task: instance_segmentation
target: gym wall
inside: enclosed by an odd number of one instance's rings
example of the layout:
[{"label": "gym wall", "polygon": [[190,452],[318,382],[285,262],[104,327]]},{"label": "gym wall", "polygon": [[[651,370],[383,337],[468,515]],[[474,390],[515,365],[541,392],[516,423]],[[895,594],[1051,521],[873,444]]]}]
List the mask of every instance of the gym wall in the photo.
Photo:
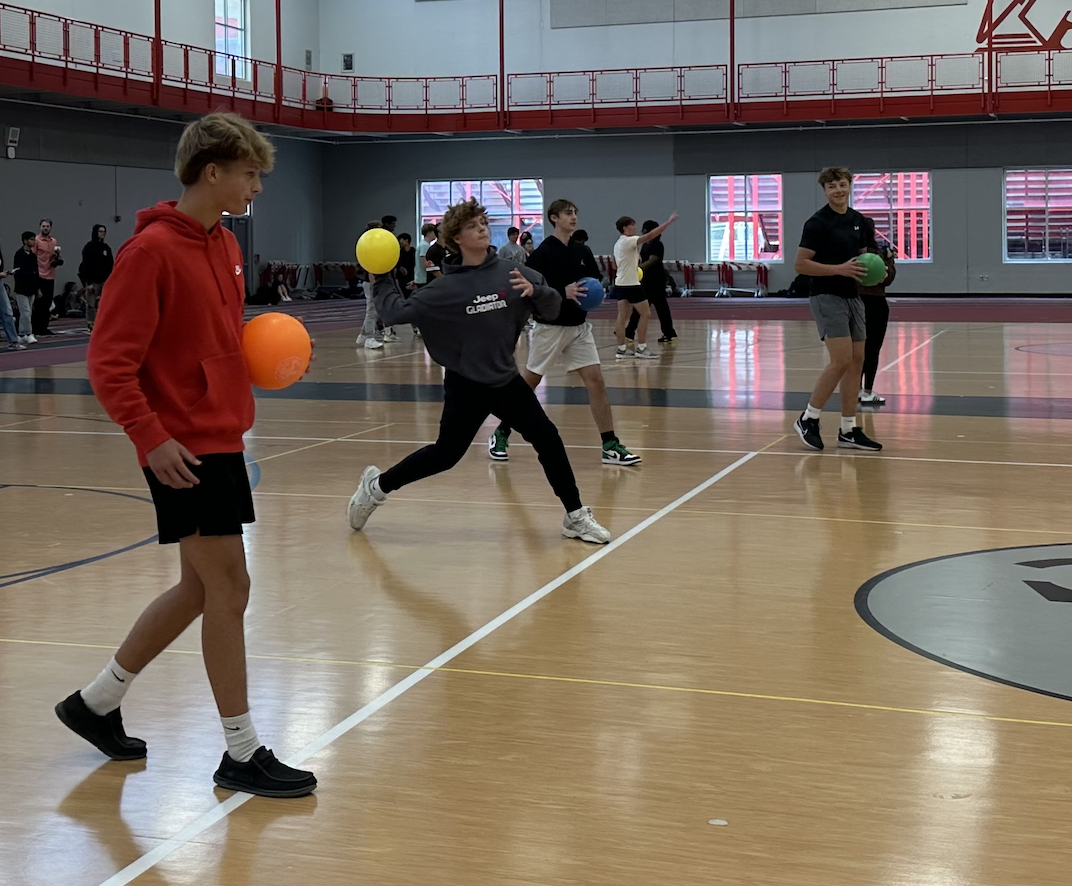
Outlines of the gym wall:
[{"label": "gym wall", "polygon": [[399,216],[399,229],[416,232],[417,184],[419,179],[543,177],[547,202],[564,195],[580,205],[580,226],[588,230],[594,251],[607,254],[617,236],[613,221],[622,214],[662,221],[675,207],[683,217],[664,237],[668,258],[701,261],[706,259],[706,179],[711,174],[778,172],[783,174],[786,263],[772,265],[771,289],[787,288],[793,277],[792,260],[804,221],[825,202],[814,178],[823,165],[847,165],[858,171],[932,171],[932,262],[901,264],[897,291],[934,294],[1066,293],[1071,289],[1068,264],[1003,264],[1003,171],[1006,166],[1067,165],[1066,146],[1072,138],[1072,122],[960,124],[933,126],[767,132],[750,131],[695,135],[605,136],[510,140],[469,140],[330,147],[324,153],[324,208],[325,254],[331,258],[346,258],[366,221],[390,213]]},{"label": "gym wall", "polygon": [[[728,0],[526,0],[505,0],[507,73],[725,64],[729,58]],[[971,52],[980,47],[978,36],[988,3],[981,0],[738,0],[737,61],[754,62]],[[354,53],[356,73],[374,76],[411,76],[485,74],[498,72],[498,0],[362,0],[320,0],[322,65],[326,72],[339,73],[342,53]],[[1039,0],[1030,13],[1033,24],[1046,35],[1054,31],[1069,4],[1058,0]],[[1014,14],[1005,27],[1019,24]],[[1010,0],[998,0],[1001,9]]]},{"label": "gym wall", "polygon": [[[182,128],[179,124],[0,102],[0,127],[19,126],[21,137],[16,160],[0,159],[0,186],[4,209],[0,219],[0,249],[9,264],[23,230],[36,230],[40,217],[52,217],[56,236],[66,252],[66,264],[59,269],[59,283],[75,280],[81,250],[95,222],[107,225],[109,243],[116,249],[132,233],[136,212],[161,200],[176,199],[182,189],[172,171],[173,155]],[[264,259],[281,258],[304,263],[322,258],[321,145],[276,138],[278,170],[266,178],[266,189],[254,206],[255,249]]]}]

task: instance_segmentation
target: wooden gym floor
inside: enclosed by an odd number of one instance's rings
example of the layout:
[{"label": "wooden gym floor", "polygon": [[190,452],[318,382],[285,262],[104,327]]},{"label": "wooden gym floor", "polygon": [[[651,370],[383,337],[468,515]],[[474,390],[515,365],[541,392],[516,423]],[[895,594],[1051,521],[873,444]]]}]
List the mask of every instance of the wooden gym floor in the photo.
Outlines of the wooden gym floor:
[{"label": "wooden gym floor", "polygon": [[456,470],[396,493],[359,535],[348,530],[344,507],[365,464],[388,466],[436,434],[438,370],[409,336],[379,352],[354,351],[352,331],[319,333],[315,374],[283,397],[262,397],[248,445],[259,522],[245,536],[254,588],[247,624],[253,711],[261,738],[283,758],[307,762],[321,781],[315,796],[295,801],[252,799],[214,789],[210,778],[224,748],[193,628],[139,678],[123,707],[128,729],[150,743],[147,762],[112,763],[57,724],[51,706],[97,674],[144,605],[176,577],[176,552],[153,543],[153,512],[130,446],[86,391],[83,363],[0,372],[0,499],[3,524],[0,588],[0,737],[7,752],[0,787],[0,881],[7,886],[278,886],[370,883],[379,886],[707,886],[948,886],[1068,884],[1068,804],[1072,796],[1072,711],[1069,702],[988,681],[915,655],[872,630],[856,613],[853,595],[869,578],[894,567],[958,552],[1065,542],[1072,448],[1066,392],[1072,379],[1072,331],[1061,325],[910,323],[891,325],[878,388],[891,402],[864,424],[887,448],[880,456],[836,450],[836,411],[824,414],[825,454],[804,453],[790,426],[825,358],[808,322],[695,320],[684,321],[679,342],[657,364],[614,363],[609,322],[596,321],[620,438],[645,456],[640,468],[602,468],[595,430],[575,379],[551,376],[544,395],[569,447],[584,499],[616,538],[602,549],[559,538],[560,511],[529,448],[515,440],[508,465],[489,463],[482,434]]}]

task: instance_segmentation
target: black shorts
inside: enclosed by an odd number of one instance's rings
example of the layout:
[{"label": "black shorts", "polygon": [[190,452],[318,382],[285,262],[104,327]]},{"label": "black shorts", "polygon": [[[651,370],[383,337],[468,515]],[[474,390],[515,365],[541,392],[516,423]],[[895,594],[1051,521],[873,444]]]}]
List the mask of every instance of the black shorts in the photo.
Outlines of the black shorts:
[{"label": "black shorts", "polygon": [[172,544],[198,533],[203,536],[243,535],[242,525],[255,522],[252,496],[243,453],[204,454],[198,457],[201,462],[199,466],[188,466],[201,482],[192,488],[175,489],[160,482],[150,468],[143,468],[156,510],[159,544]]},{"label": "black shorts", "polygon": [[615,296],[620,300],[625,300],[632,304],[636,304],[647,301],[648,297],[642,286],[639,285],[635,286],[615,286]]}]

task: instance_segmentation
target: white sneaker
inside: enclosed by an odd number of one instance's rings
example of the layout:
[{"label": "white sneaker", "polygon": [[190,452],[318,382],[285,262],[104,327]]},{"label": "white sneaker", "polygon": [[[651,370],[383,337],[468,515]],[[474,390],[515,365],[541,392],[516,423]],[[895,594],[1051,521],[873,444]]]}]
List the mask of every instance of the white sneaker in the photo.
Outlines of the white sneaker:
[{"label": "white sneaker", "polygon": [[366,341],[366,337],[364,334],[360,334],[355,338],[355,343],[358,347],[362,347]]},{"label": "white sneaker", "polygon": [[33,334],[26,336],[24,340],[26,344],[35,344],[39,341]]},{"label": "white sneaker", "polygon": [[636,356],[635,352],[629,350],[625,344],[617,347],[615,355],[616,359],[620,360],[623,359],[627,359]]},{"label": "white sneaker", "polygon": [[638,359],[651,359],[649,360],[659,359],[659,355],[648,350],[646,346],[637,346],[634,356]]},{"label": "white sneaker", "polygon": [[353,530],[360,532],[375,509],[386,501],[386,495],[379,493],[383,498],[378,497],[372,487],[373,482],[378,479],[381,473],[380,469],[375,466],[369,466],[363,471],[359,487],[350,499],[347,512],[349,524]]},{"label": "white sneaker", "polygon": [[591,507],[582,507],[581,509],[567,514],[564,519],[561,530],[563,537],[580,539],[585,542],[596,544],[607,544],[611,538],[609,531],[595,520]]},{"label": "white sneaker", "polygon": [[374,338],[367,338],[364,342],[364,347],[367,349],[380,349],[384,347],[383,342],[378,340]]},{"label": "white sneaker", "polygon": [[399,340],[399,336],[395,333],[393,329],[385,329],[383,336],[383,342],[386,343],[395,342]]},{"label": "white sneaker", "polygon": [[861,390],[858,397],[858,402],[862,404],[879,406],[886,404],[886,399],[872,392],[869,392],[865,390]]}]

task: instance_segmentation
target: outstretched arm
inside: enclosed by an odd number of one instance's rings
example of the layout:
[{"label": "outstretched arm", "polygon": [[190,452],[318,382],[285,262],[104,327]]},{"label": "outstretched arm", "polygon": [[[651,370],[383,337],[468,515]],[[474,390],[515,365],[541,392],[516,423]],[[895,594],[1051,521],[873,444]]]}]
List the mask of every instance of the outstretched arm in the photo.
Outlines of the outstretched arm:
[{"label": "outstretched arm", "polygon": [[677,221],[679,217],[678,213],[674,211],[666,222],[646,234],[640,235],[638,239],[638,246],[648,242],[659,236],[667,230],[673,223]]}]

